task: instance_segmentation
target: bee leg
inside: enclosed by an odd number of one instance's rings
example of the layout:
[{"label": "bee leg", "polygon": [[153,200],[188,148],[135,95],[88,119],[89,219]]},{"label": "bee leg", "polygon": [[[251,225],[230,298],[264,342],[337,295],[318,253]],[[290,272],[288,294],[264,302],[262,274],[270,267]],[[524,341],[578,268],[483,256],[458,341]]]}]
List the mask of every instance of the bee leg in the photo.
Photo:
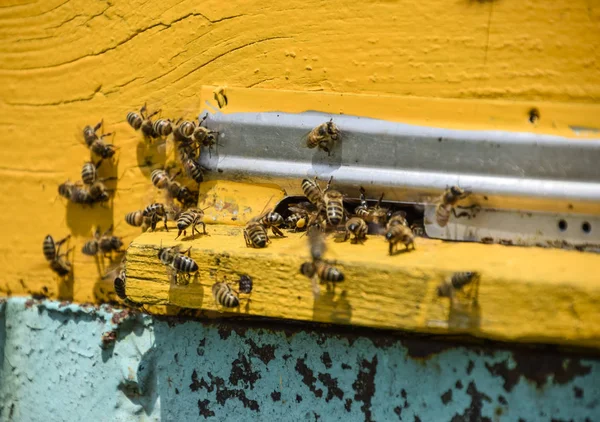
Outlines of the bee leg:
[{"label": "bee leg", "polygon": [[96,124],[94,128],[94,132],[98,131],[102,126],[103,124],[103,120],[102,120],[97,124]]},{"label": "bee leg", "polygon": [[178,237],[179,239],[180,234],[181,236],[182,230],[179,230],[178,234],[175,239],[175,241]]},{"label": "bee leg", "polygon": [[277,227],[273,226],[271,226],[271,229],[274,235],[284,237],[286,237],[282,231]]},{"label": "bee leg", "polygon": [[390,242],[389,245],[389,254],[390,256],[393,255],[394,245],[396,245],[392,242]]},{"label": "bee leg", "polygon": [[[203,233],[201,234],[208,235],[208,233],[206,231],[206,226],[204,222],[199,222],[198,225],[202,225],[203,229]],[[199,230],[197,230],[199,234],[200,234]]]},{"label": "bee leg", "polygon": [[[167,232],[168,232],[167,220],[168,220],[166,213],[163,218],[164,227]],[[154,226],[156,226],[156,223],[154,223]],[[185,233],[184,234],[185,236]]]}]

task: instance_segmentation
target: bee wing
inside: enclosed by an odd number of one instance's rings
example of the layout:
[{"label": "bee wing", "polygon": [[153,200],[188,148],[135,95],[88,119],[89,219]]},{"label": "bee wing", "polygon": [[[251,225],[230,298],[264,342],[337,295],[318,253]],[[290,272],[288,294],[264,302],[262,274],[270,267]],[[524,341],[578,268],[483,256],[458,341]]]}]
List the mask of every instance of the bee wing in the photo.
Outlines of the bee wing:
[{"label": "bee wing", "polygon": [[310,148],[308,145],[308,140],[309,136],[312,132],[315,129],[312,129],[302,135],[301,139],[302,145],[300,145],[304,148]]},{"label": "bee wing", "polygon": [[[317,208],[315,205],[308,201],[304,201],[297,204],[290,204],[288,205],[288,209],[293,212],[309,212],[307,213],[313,212],[317,210]],[[293,208],[294,210],[291,209]]]}]

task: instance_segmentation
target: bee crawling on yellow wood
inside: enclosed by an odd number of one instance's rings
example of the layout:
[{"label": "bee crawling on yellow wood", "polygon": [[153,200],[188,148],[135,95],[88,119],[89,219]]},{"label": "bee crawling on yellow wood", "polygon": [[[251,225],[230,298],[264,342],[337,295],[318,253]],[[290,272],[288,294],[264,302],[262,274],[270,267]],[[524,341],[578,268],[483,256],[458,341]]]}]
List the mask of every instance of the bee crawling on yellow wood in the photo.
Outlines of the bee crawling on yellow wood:
[{"label": "bee crawling on yellow wood", "polygon": [[160,112],[160,110],[157,110],[147,115],[147,107],[145,103],[140,109],[139,114],[135,112],[128,112],[126,119],[130,126],[136,130],[141,130],[143,135],[147,139],[155,139],[161,137],[154,129],[154,125],[151,118]]},{"label": "bee crawling on yellow wood", "polygon": [[341,133],[337,126],[333,123],[333,119],[329,119],[331,120],[316,127],[307,135],[306,142],[307,147],[312,149],[316,147],[326,152],[330,155],[335,143],[341,139]]},{"label": "bee crawling on yellow wood", "polygon": [[368,227],[366,223],[362,218],[358,217],[353,217],[346,221],[345,227],[345,231],[344,242],[353,235],[355,237],[350,241],[353,243],[362,243],[366,238],[368,231]]},{"label": "bee crawling on yellow wood", "polygon": [[72,264],[67,258],[68,255],[74,248],[69,249],[66,253],[62,254],[60,252],[61,246],[70,239],[70,235],[56,242],[51,235],[47,235],[43,242],[43,252],[44,256],[49,263],[52,270],[62,278],[72,272]]},{"label": "bee crawling on yellow wood", "polygon": [[452,299],[455,295],[456,292],[462,290],[465,286],[470,284],[472,287],[471,295],[474,295],[476,301],[477,300],[479,284],[481,277],[480,273],[476,272],[456,272],[450,277],[442,282],[437,288],[437,293],[439,297],[446,297]]},{"label": "bee crawling on yellow wood", "polygon": [[204,216],[204,210],[196,208],[192,208],[194,209],[189,209],[181,213],[176,221],[178,229],[179,230],[176,239],[183,233],[185,237],[187,229],[191,227],[192,237],[196,236],[195,235],[195,231],[199,234],[201,234],[199,230],[197,229],[197,225],[201,225],[203,228],[203,235],[209,235],[206,231],[206,224],[201,220]]},{"label": "bee crawling on yellow wood", "polygon": [[415,249],[414,236],[412,230],[408,227],[402,224],[397,224],[390,227],[385,234],[385,238],[389,244],[389,255],[393,255],[397,250],[397,245],[400,243],[404,245],[407,252],[411,246],[413,250]]},{"label": "bee crawling on yellow wood", "polygon": [[197,263],[191,256],[191,245],[186,251],[180,251],[180,245],[172,247],[162,247],[162,244],[158,253],[158,257],[162,263],[166,265],[171,277],[171,281],[178,283],[179,279],[179,274],[183,275],[186,283],[188,282],[192,274],[198,272],[199,268]]},{"label": "bee crawling on yellow wood", "polygon": [[239,293],[234,290],[229,284],[222,282],[215,282],[212,287],[212,293],[216,303],[221,306],[228,308],[237,308],[240,304]]}]

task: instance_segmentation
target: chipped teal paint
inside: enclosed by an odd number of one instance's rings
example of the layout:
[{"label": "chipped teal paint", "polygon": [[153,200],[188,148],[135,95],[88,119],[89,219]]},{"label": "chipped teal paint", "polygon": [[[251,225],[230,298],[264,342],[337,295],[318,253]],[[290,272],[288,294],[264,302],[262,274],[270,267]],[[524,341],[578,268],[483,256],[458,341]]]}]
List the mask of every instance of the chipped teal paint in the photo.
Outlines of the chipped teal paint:
[{"label": "chipped teal paint", "polygon": [[[62,306],[55,302],[33,303],[24,299],[11,299],[0,306],[0,421],[182,421],[207,420],[231,421],[254,420],[435,421],[600,421],[600,360],[556,355],[547,351],[533,352],[520,350],[468,348],[429,340],[378,335],[361,336],[350,332],[325,332],[280,325],[269,329],[243,323],[204,323],[126,314],[108,307]],[[116,328],[117,341],[102,348],[102,337]]]}]

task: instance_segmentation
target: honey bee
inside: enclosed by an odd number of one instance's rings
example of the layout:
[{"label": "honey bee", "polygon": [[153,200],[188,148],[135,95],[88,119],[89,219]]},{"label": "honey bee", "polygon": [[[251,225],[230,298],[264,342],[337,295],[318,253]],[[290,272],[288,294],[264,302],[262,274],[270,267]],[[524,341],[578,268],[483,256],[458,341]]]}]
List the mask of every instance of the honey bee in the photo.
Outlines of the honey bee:
[{"label": "honey bee", "polygon": [[355,208],[355,214],[363,219],[366,223],[374,223],[380,226],[384,225],[387,220],[388,209],[381,206],[383,200],[384,194],[381,195],[377,203],[374,207],[369,207],[366,199],[364,187],[360,187],[360,200],[361,202],[359,206]]},{"label": "honey bee", "polygon": [[300,212],[296,212],[291,214],[287,217],[285,222],[287,227],[294,230],[294,232],[301,231],[305,230],[307,225],[308,219],[308,213]]},{"label": "honey bee", "polygon": [[191,227],[192,237],[196,236],[194,232],[195,230],[199,235],[200,233],[196,226],[201,224],[203,228],[203,234],[207,235],[205,223],[201,221],[204,215],[204,211],[200,209],[190,209],[180,214],[179,218],[177,220],[177,226],[179,231],[177,237],[174,239],[177,239],[183,231],[184,237],[187,233],[187,228]]},{"label": "honey bee", "polygon": [[168,231],[167,223],[168,217],[168,211],[164,204],[160,203],[154,203],[147,206],[142,212],[142,216],[150,218],[153,222],[151,229],[154,231],[156,227],[156,222],[154,222],[155,219],[158,220],[162,219],[164,224],[165,230]]},{"label": "honey bee", "polygon": [[249,222],[248,222],[243,231],[244,236],[247,247],[262,248],[266,247],[267,243],[270,242],[267,232],[265,228],[260,222],[253,219]]},{"label": "honey bee", "polygon": [[[304,194],[312,204],[321,209],[325,207],[324,200],[323,198],[324,194],[317,181],[317,177],[315,176],[314,180],[307,179],[303,179],[301,186]],[[327,191],[333,179],[333,175],[329,181],[325,190]]]},{"label": "honey bee", "polygon": [[444,228],[448,223],[451,212],[457,217],[453,206],[459,201],[467,197],[470,193],[457,186],[452,186],[446,190],[442,196],[439,199],[436,207],[435,214],[437,225]]},{"label": "honey bee", "polygon": [[184,251],[180,251],[180,245],[174,247],[160,248],[158,253],[158,257],[162,263],[168,266],[172,272],[172,280],[178,283],[178,276],[181,272],[185,277],[186,281],[188,281],[192,273],[196,273],[199,269],[198,264],[190,256],[191,247]]},{"label": "honey bee", "polygon": [[204,179],[203,167],[193,159],[187,156],[182,162],[183,167],[188,177],[189,177],[197,183],[201,183]]},{"label": "honey bee", "polygon": [[112,158],[115,154],[118,147],[113,144],[107,144],[102,138],[108,134],[104,134],[99,138],[93,141],[91,145],[89,145],[89,149],[95,154],[103,159],[108,159]]},{"label": "honey bee", "polygon": [[107,231],[100,235],[100,230],[98,227],[94,234],[94,238],[83,245],[82,251],[85,255],[94,256],[101,252],[105,256],[113,252],[121,252],[120,250],[123,245],[122,238],[112,235],[113,228],[112,224]]},{"label": "honey bee", "polygon": [[61,277],[68,275],[72,270],[72,265],[66,258],[69,253],[72,249],[63,254],[60,253],[60,249],[63,244],[70,239],[71,236],[69,235],[59,241],[55,241],[51,235],[47,235],[43,242],[43,253],[46,260],[50,263],[50,267],[55,273]]},{"label": "honey bee", "polygon": [[195,128],[192,136],[194,140],[201,146],[208,148],[210,157],[213,146],[217,144],[217,140],[218,132],[212,131],[201,125],[207,119],[208,115],[207,113],[202,119],[199,119],[199,124]]},{"label": "honey bee", "polygon": [[318,261],[322,259],[327,249],[325,241],[325,237],[321,231],[316,227],[310,227],[308,230],[308,239],[309,247],[311,255],[313,261]]},{"label": "honey bee", "polygon": [[234,290],[226,283],[220,282],[216,282],[212,287],[212,293],[216,303],[221,306],[229,308],[237,308],[240,304],[238,293]]},{"label": "honey bee", "polygon": [[160,119],[156,121],[155,121],[152,126],[153,130],[154,133],[161,137],[166,137],[172,133],[173,131],[173,124],[170,119]]},{"label": "honey bee", "polygon": [[392,227],[396,225],[402,225],[408,227],[408,223],[406,219],[406,213],[403,211],[397,211],[391,215],[387,223],[386,229],[388,230]]},{"label": "honey bee", "polygon": [[242,275],[239,280],[239,292],[242,293],[248,294],[252,292],[253,286],[253,282],[251,277],[247,275]]},{"label": "honey bee", "polygon": [[313,129],[308,135],[306,141],[308,148],[312,149],[316,147],[328,153],[328,156],[331,155],[331,151],[336,141],[341,140],[341,132],[331,119],[331,120],[320,125]]},{"label": "honey bee", "polygon": [[368,226],[362,218],[358,217],[354,217],[346,221],[345,227],[346,230],[344,240],[345,242],[352,234],[355,237],[350,241],[353,243],[361,242],[365,240],[368,232]]},{"label": "honey bee", "polygon": [[481,276],[478,272],[456,272],[448,279],[443,281],[437,288],[437,293],[439,297],[447,297],[453,299],[455,291],[461,290],[465,286],[472,283],[474,291],[472,292],[477,300],[479,283]]},{"label": "honey bee", "polygon": [[110,194],[114,190],[108,190],[102,181],[107,180],[115,178],[107,178],[103,179],[99,179],[92,183],[88,188],[88,193],[93,203],[98,202],[107,202],[110,198]]},{"label": "honey bee", "polygon": [[138,210],[136,211],[130,212],[125,215],[125,222],[129,225],[136,227],[142,227],[142,231],[144,232],[151,228],[154,230],[160,218],[154,214],[152,216],[146,217],[143,216],[143,210]]},{"label": "honey bee", "polygon": [[59,195],[73,203],[87,205],[92,205],[95,203],[101,203],[109,200],[109,191],[104,186],[101,181],[96,181],[87,189],[79,182],[73,182],[67,181],[59,185],[58,190]]},{"label": "honey bee", "polygon": [[387,231],[385,235],[386,240],[389,242],[389,255],[393,255],[397,248],[397,244],[400,243],[404,244],[407,251],[411,245],[413,250],[415,249],[414,236],[410,228],[402,224],[397,224],[390,227]]},{"label": "honey bee", "polygon": [[327,219],[327,220],[332,226],[336,226],[340,224],[344,219],[346,212],[344,208],[343,201],[343,196],[340,192],[332,190],[326,190],[323,197]]},{"label": "honey bee", "polygon": [[283,233],[279,228],[284,222],[282,216],[278,213],[271,211],[267,211],[263,216],[259,218],[259,222],[263,225],[265,229],[271,228],[274,235],[284,237],[286,236]]},{"label": "honey bee", "polygon": [[85,143],[89,147],[96,141],[108,136],[112,135],[112,133],[108,133],[98,136],[96,132],[103,126],[103,121],[101,121],[93,127],[88,125],[84,127],[83,131],[83,135]]},{"label": "honey bee", "polygon": [[101,160],[97,163],[89,162],[84,163],[81,172],[81,176],[82,180],[85,185],[90,185],[94,183],[97,179],[97,170],[100,166],[103,160]]},{"label": "honey bee", "polygon": [[175,123],[175,128],[173,132],[175,142],[179,142],[188,143],[191,141],[196,125],[194,122],[180,119]]},{"label": "honey bee", "polygon": [[129,298],[126,293],[126,272],[124,267],[119,272],[117,276],[113,280],[113,284],[115,292],[119,298],[123,301],[125,305],[136,309],[143,308],[144,304],[139,302],[134,301]]},{"label": "honey bee", "polygon": [[151,174],[151,181],[156,188],[160,189],[166,189],[171,182],[171,179],[167,172],[161,169],[154,169]]},{"label": "honey bee", "polygon": [[158,138],[159,136],[154,130],[153,123],[150,119],[161,111],[159,110],[155,111],[147,116],[146,113],[147,109],[146,104],[140,108],[139,114],[135,112],[129,112],[127,115],[127,120],[131,127],[132,127],[136,130],[141,130],[145,138]]}]

